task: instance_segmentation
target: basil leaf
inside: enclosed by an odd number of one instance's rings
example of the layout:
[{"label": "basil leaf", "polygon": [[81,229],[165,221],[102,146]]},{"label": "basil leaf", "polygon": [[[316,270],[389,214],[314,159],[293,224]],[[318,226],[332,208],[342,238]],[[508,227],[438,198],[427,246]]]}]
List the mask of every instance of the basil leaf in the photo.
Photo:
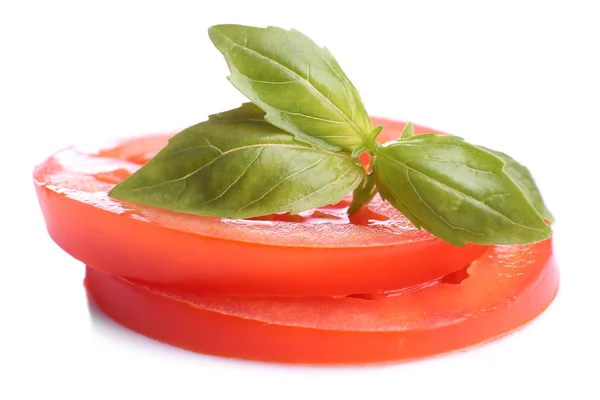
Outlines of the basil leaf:
[{"label": "basil leaf", "polygon": [[498,151],[492,150],[482,146],[479,147],[493,154],[506,163],[504,170],[513,180],[522,191],[525,196],[543,218],[551,223],[555,221],[553,216],[544,203],[541,193],[537,187],[530,171],[524,166],[506,154]]},{"label": "basil leaf", "polygon": [[345,154],[317,148],[295,140],[293,136],[263,121],[264,112],[248,102],[240,108],[212,116],[206,121],[186,129],[170,139],[169,144],[145,165],[110,191],[109,195],[115,198],[168,209],[179,212],[218,217],[246,218],[281,212],[297,213],[308,209],[338,202],[359,185],[365,174],[363,167],[358,161]]},{"label": "basil leaf", "polygon": [[285,30],[277,27],[259,28],[237,25],[219,25],[209,28],[209,35],[213,43],[225,57],[231,73],[228,78],[235,87],[266,112],[266,120],[272,124],[295,135],[297,139],[317,146],[338,150],[353,151],[362,145],[373,128],[372,123],[363,105],[358,92],[328,50],[320,47],[305,35],[295,30]]},{"label": "basil leaf", "polygon": [[371,173],[367,175],[366,174],[363,180],[358,187],[354,190],[353,194],[352,201],[348,209],[348,214],[351,215],[358,211],[365,205],[369,203],[377,193],[377,188],[375,184],[375,177],[373,173]]},{"label": "basil leaf", "polygon": [[534,242],[550,238],[551,231],[520,189],[504,170],[505,163],[489,152],[467,143],[458,137],[427,134],[391,142],[377,150],[374,167],[376,184],[381,195],[406,216],[415,226],[424,228],[434,235],[452,244],[462,246],[469,242],[481,244],[518,244]]},{"label": "basil leaf", "polygon": [[414,128],[412,122],[408,122],[404,127],[404,128],[400,137],[400,139],[407,139],[413,136],[414,136]]}]

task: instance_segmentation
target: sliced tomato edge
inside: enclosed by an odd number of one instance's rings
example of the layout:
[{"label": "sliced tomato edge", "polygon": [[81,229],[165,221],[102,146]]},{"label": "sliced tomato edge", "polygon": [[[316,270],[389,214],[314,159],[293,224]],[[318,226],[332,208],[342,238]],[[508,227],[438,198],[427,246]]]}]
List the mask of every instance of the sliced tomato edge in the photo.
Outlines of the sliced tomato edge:
[{"label": "sliced tomato edge", "polygon": [[[450,245],[442,240],[434,236],[417,238],[406,241],[400,241],[392,243],[359,243],[348,245],[341,243],[338,245],[325,244],[327,245],[292,243],[280,243],[249,240],[251,239],[238,238],[234,239],[220,236],[216,234],[201,233],[185,230],[181,230],[171,226],[162,225],[154,221],[139,221],[137,222],[157,225],[164,229],[174,232],[182,232],[202,238],[208,238],[228,242],[235,241],[260,246],[288,248],[317,249],[340,249],[344,250],[356,248],[387,248],[397,246],[403,246],[427,242],[439,242]],[[34,178],[34,186],[39,199],[55,196],[67,198],[89,208],[103,212],[111,212],[101,207],[84,202],[74,197],[71,197],[67,191],[62,191],[51,184]],[[280,221],[260,221],[271,225],[275,228],[280,227],[291,226],[298,222]],[[225,223],[232,222],[242,222],[247,219],[236,219],[209,217],[202,217],[204,218]],[[160,208],[145,205],[143,207],[162,211],[160,212],[174,212]],[[187,215],[195,218],[200,217],[194,214],[178,213],[176,214]],[[467,246],[488,247],[486,246],[469,243]],[[47,221],[45,210],[42,210],[45,220]],[[121,213],[113,213],[116,215],[121,215]],[[465,246],[452,246],[463,248]],[[125,204],[128,202],[118,201]]]},{"label": "sliced tomato edge", "polygon": [[[272,322],[257,318],[253,318],[235,314],[226,313],[219,310],[203,308],[195,304],[168,293],[164,293],[161,288],[166,287],[169,291],[169,286],[158,285],[153,282],[143,282],[132,279],[126,277],[116,276],[104,273],[101,269],[86,264],[86,271],[95,271],[100,274],[118,280],[136,290],[142,290],[152,295],[174,301],[195,309],[204,311],[217,313],[225,316],[268,324],[275,324]],[[525,287],[525,290],[519,293],[523,293],[532,288],[536,288],[539,283],[545,279],[547,274],[554,273],[556,276],[556,292],[558,289],[558,282],[559,272],[554,255],[550,254],[544,262],[545,266],[541,270],[537,277],[536,281]],[[429,282],[421,283],[415,285],[416,289],[409,287],[396,288],[402,292],[406,291],[427,290],[436,284],[441,284],[440,282],[443,277],[439,277]],[[513,298],[491,306],[472,316],[478,316],[493,312],[496,308],[509,305],[517,299]],[[323,295],[288,296],[300,299],[304,297],[315,297],[332,298],[355,297],[352,295],[367,295],[370,293],[356,293],[345,296]],[[323,328],[317,328],[309,326],[289,325],[292,327],[305,329],[328,330]],[[452,325],[461,322],[457,320],[454,320],[438,325],[439,327]],[[247,296],[247,294],[223,294],[224,297],[231,296]],[[193,288],[180,288],[174,287],[175,290],[193,291]],[[380,330],[357,330],[356,332],[380,332]],[[362,301],[372,301],[374,305],[378,300],[359,300]],[[480,257],[485,258],[489,250]],[[465,267],[467,273],[472,266]],[[385,293],[378,293],[375,295],[385,296]],[[264,297],[267,295],[257,294],[258,297]],[[455,285],[454,283],[441,285]],[[353,330],[346,330],[352,333]],[[340,331],[335,328],[334,331]]]},{"label": "sliced tomato edge", "polygon": [[[552,254],[546,261],[536,280],[521,291],[515,298],[488,309],[484,313],[440,327],[445,338],[452,338],[452,344],[440,339],[439,334],[430,329],[422,331],[344,331],[272,324],[256,319],[248,319],[190,306],[187,302],[174,299],[165,299],[149,290],[131,290],[132,284],[120,278],[112,277],[96,272],[97,276],[125,289],[128,295],[143,298],[150,303],[159,298],[161,307],[167,310],[152,322],[147,320],[134,322],[121,307],[109,304],[114,298],[95,295],[94,280],[86,279],[86,287],[90,296],[102,311],[112,319],[135,331],[159,341],[197,352],[225,357],[284,363],[329,364],[345,364],[407,361],[476,347],[517,330],[541,314],[553,301],[559,289],[559,272]],[[197,323],[198,318],[204,321],[196,327],[201,335],[203,330],[209,329],[211,321],[234,329],[243,335],[235,339],[227,340],[228,329],[224,329],[217,337],[204,337],[209,342],[199,345],[194,337],[183,343],[165,328],[162,332],[149,334],[148,325],[161,328],[178,325],[176,314],[183,313],[179,321]],[[264,347],[263,336],[266,330],[290,342],[281,347],[288,349],[283,354],[272,346]],[[356,355],[347,350],[354,346],[365,346],[370,350]],[[303,343],[317,345],[315,351],[294,349],[293,345],[302,347]],[[502,329],[490,322],[502,318]],[[189,327],[183,324],[175,335]],[[525,308],[526,312],[516,312],[515,307]],[[245,338],[250,337],[250,342],[239,344]],[[423,347],[423,339],[427,345]]]}]

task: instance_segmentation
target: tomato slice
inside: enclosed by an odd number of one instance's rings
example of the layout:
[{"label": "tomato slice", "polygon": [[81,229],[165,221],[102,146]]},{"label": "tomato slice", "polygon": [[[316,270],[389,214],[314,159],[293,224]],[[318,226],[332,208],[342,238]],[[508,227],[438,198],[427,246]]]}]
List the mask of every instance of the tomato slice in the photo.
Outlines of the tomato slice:
[{"label": "tomato slice", "polygon": [[364,363],[418,358],[473,346],[513,330],[537,316],[550,304],[558,289],[558,271],[553,260],[551,240],[533,244],[491,247],[460,276],[459,272],[421,286],[367,300],[365,296],[340,298],[322,297],[256,297],[207,294],[190,291],[159,288],[103,274],[92,268],[87,268],[86,285],[88,292],[100,308],[110,317],[129,328],[157,340],[198,352],[229,357],[291,363]]},{"label": "tomato slice", "polygon": [[[168,285],[188,286],[214,292],[296,295],[345,295],[351,293],[374,293],[430,281],[467,266],[487,248],[481,246],[454,247],[413,226],[403,215],[378,198],[349,220],[346,216],[347,199],[339,204],[293,216],[283,214],[252,220],[233,220],[194,216],[112,199],[106,194],[112,187],[136,170],[166,144],[169,135],[156,135],[127,140],[103,146],[69,148],[56,154],[35,169],[34,177],[37,194],[50,236],[69,254],[104,273]],[[404,123],[376,119],[374,123],[387,125],[381,138],[399,137]],[[417,132],[432,131],[422,127],[416,127]]]}]

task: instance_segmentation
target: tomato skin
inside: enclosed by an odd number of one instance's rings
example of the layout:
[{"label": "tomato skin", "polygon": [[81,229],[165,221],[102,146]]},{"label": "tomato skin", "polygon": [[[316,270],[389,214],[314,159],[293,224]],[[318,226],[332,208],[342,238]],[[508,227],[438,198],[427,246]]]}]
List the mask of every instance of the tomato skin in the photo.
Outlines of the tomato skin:
[{"label": "tomato skin", "polygon": [[551,303],[558,289],[558,272],[553,258],[551,240],[529,245],[495,247],[487,250],[468,270],[469,277],[458,284],[435,282],[429,286],[393,297],[372,301],[353,298],[261,298],[222,296],[156,288],[105,275],[91,268],[87,268],[86,285],[88,292],[100,308],[109,316],[127,327],[152,338],[197,352],[229,357],[289,363],[362,363],[414,359],[473,346],[510,332],[537,316]]},{"label": "tomato skin", "polygon": [[[34,173],[37,194],[50,236],[69,254],[104,273],[167,285],[188,286],[204,291],[282,295],[330,295],[341,296],[353,293],[370,293],[386,291],[435,279],[466,266],[487,248],[483,246],[455,247],[417,229],[395,210],[377,199],[361,212],[387,218],[367,225],[345,224],[321,225],[280,221],[231,221],[187,215],[111,199],[107,195],[108,190],[140,166],[135,162],[142,162],[166,143],[165,135],[147,137],[90,151],[74,148],[58,153],[37,168]],[[399,136],[403,123],[375,120],[377,124],[387,124],[382,137]],[[430,130],[416,126],[417,131]]]}]

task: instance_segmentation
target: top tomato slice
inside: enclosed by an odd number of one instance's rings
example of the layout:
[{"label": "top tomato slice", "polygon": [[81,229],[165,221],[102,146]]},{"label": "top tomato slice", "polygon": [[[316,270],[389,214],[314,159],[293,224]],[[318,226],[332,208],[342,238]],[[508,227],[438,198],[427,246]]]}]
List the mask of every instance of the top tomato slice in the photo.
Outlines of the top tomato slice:
[{"label": "top tomato slice", "polygon": [[[53,240],[72,256],[105,273],[168,285],[178,285],[216,292],[280,295],[340,295],[383,292],[430,281],[467,266],[486,249],[482,246],[455,247],[415,227],[401,214],[378,197],[348,221],[345,213],[348,201],[293,216],[282,214],[251,220],[233,220],[195,216],[113,199],[106,194],[112,187],[133,172],[165,145],[169,135],[156,135],[127,140],[105,146],[69,148],[57,153],[35,169],[34,176],[36,190],[48,230]],[[373,123],[386,125],[382,138],[388,139],[400,136],[404,123],[376,119]],[[431,130],[416,125],[417,133]]]}]

